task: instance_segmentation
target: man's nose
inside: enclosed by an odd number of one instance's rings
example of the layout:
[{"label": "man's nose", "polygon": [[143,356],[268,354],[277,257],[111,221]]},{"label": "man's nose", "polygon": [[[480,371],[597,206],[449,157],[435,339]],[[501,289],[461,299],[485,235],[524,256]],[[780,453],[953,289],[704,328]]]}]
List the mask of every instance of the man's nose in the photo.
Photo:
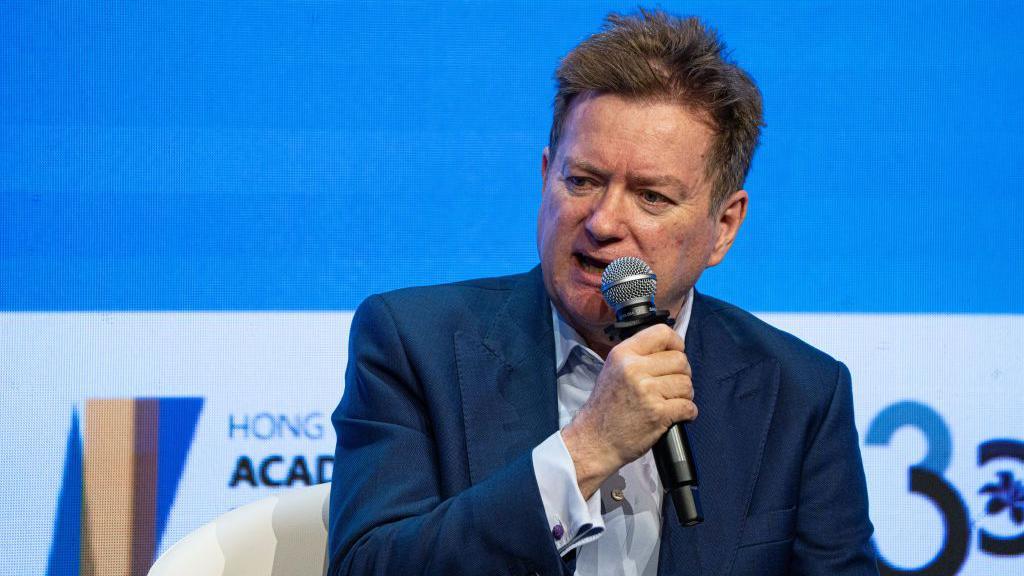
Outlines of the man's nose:
[{"label": "man's nose", "polygon": [[626,213],[625,192],[622,188],[615,186],[609,186],[603,193],[596,197],[591,207],[591,211],[586,221],[586,230],[597,243],[606,243],[624,238]]}]

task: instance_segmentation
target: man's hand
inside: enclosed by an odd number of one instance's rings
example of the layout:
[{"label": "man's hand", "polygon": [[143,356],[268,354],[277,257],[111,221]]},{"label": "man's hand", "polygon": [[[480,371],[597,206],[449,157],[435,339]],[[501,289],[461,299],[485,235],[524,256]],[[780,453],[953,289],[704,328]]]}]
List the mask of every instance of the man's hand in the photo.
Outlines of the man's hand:
[{"label": "man's hand", "polygon": [[694,403],[690,366],[684,351],[684,340],[667,325],[657,325],[645,329],[615,346],[609,353],[590,397],[573,420],[562,432],[563,440],[573,460],[581,493],[586,500],[595,493],[604,480],[624,465],[643,455],[668,429],[673,423],[694,420],[698,413]]}]

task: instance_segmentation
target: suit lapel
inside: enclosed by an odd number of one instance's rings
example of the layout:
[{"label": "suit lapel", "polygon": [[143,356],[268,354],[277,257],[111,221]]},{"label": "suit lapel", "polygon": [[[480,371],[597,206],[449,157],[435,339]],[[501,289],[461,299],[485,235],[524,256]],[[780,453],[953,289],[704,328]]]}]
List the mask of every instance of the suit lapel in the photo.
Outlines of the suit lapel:
[{"label": "suit lapel", "polygon": [[778,366],[775,360],[744,347],[722,318],[715,313],[707,299],[695,293],[694,306],[686,336],[686,351],[692,367],[695,398],[699,411],[698,419],[685,426],[697,465],[705,522],[695,527],[685,528],[679,524],[669,500],[663,505],[663,529],[659,565],[659,574],[727,574],[730,569],[759,469],[763,449],[774,408],[778,384]]},{"label": "suit lapel", "polygon": [[455,352],[462,403],[471,483],[478,483],[511,461],[525,454],[558,429],[558,419],[551,312],[538,266],[522,278],[512,289],[484,335],[462,332],[455,333]]}]

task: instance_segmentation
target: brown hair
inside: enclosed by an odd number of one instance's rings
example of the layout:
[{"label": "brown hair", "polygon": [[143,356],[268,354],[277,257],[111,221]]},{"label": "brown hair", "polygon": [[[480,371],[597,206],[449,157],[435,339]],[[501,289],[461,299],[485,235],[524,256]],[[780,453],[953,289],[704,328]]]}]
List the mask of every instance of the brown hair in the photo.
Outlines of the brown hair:
[{"label": "brown hair", "polygon": [[565,56],[555,73],[557,90],[549,142],[550,154],[554,157],[569,109],[577,96],[589,94],[613,94],[637,99],[667,98],[692,108],[706,120],[714,133],[704,173],[712,183],[711,209],[714,213],[731,193],[742,188],[763,124],[761,95],[751,77],[723,54],[725,47],[715,32],[693,17],[681,19],[662,12],[641,10],[635,15],[610,14],[602,31],[587,38]]}]

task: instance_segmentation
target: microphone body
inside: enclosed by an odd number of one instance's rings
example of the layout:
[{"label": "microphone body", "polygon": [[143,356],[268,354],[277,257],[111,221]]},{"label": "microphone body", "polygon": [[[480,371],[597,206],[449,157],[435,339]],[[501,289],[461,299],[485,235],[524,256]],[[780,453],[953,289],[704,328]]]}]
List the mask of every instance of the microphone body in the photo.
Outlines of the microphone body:
[{"label": "microphone body", "polygon": [[[666,311],[660,311],[654,306],[655,276],[644,262],[636,258],[626,257],[612,262],[606,269],[602,289],[606,299],[616,314],[617,321],[604,330],[612,341],[621,341],[648,327],[659,324],[674,325],[674,321]],[[699,496],[699,480],[684,425],[676,423],[657,441],[652,450],[663,487],[672,502],[679,520],[683,526],[694,526],[704,521]],[[615,264],[629,260],[619,267]]]}]

